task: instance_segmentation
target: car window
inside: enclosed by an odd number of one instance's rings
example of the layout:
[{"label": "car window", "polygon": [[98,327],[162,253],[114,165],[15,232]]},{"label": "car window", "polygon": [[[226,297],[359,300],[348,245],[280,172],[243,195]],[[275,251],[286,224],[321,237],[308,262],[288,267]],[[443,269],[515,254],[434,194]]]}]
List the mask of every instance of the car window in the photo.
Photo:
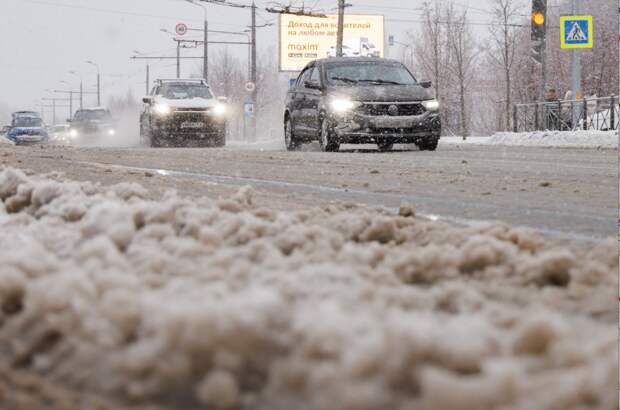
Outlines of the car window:
[{"label": "car window", "polygon": [[199,83],[164,83],[159,89],[157,93],[167,99],[173,99],[177,100],[197,98],[210,99],[214,97],[210,90],[206,85]]},{"label": "car window", "polygon": [[313,70],[313,68],[309,68],[302,72],[302,73],[299,77],[297,84],[298,87],[303,87],[305,82],[309,77],[311,74]]},{"label": "car window", "polygon": [[320,70],[318,67],[315,67],[312,71],[312,73],[310,77],[310,81],[315,82],[321,85]]},{"label": "car window", "polygon": [[75,115],[75,119],[76,121],[103,120],[110,120],[111,116],[110,112],[106,110],[86,110],[82,111],[78,111]]},{"label": "car window", "polygon": [[331,85],[353,85],[357,84],[372,85],[409,85],[416,84],[416,80],[404,66],[396,64],[374,62],[362,63],[357,62],[355,63],[345,63],[330,65],[326,67],[327,82]]},{"label": "car window", "polygon": [[42,126],[42,122],[41,118],[33,117],[27,117],[23,116],[25,117],[17,117],[13,122],[13,126],[18,127],[40,127]]}]

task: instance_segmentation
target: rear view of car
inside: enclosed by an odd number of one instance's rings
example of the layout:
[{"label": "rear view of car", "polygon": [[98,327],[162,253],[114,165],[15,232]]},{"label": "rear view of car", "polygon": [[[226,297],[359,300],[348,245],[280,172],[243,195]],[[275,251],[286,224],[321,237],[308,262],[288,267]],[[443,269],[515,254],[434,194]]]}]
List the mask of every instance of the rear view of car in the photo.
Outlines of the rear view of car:
[{"label": "rear view of car", "polygon": [[25,111],[17,112],[12,115],[12,122],[7,134],[8,139],[17,145],[22,145],[42,143],[48,142],[49,137],[42,119],[38,113]]}]

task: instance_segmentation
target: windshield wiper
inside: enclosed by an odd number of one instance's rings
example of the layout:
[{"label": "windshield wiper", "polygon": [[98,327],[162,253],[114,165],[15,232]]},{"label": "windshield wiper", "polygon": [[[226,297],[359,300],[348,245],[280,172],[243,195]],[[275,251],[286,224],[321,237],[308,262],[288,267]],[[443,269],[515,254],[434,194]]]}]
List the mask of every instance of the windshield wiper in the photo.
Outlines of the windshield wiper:
[{"label": "windshield wiper", "polygon": [[404,85],[404,84],[394,81],[378,79],[374,79],[376,80],[358,80],[361,82],[366,82],[376,84],[381,84],[400,85]]},{"label": "windshield wiper", "polygon": [[356,80],[344,77],[330,77],[330,80],[342,81],[348,83],[355,84],[359,82]]}]

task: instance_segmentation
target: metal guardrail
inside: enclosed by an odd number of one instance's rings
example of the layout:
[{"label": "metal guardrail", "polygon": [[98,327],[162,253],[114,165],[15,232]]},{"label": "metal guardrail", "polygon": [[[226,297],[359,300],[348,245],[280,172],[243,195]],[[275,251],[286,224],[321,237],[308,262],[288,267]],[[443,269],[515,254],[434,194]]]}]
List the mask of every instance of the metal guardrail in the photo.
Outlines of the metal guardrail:
[{"label": "metal guardrail", "polygon": [[579,100],[562,100],[539,103],[523,104],[516,104],[513,108],[513,132],[541,131],[550,130],[561,131],[584,130],[596,130],[607,131],[619,129],[620,117],[619,96],[610,96],[612,97],[586,98]]}]

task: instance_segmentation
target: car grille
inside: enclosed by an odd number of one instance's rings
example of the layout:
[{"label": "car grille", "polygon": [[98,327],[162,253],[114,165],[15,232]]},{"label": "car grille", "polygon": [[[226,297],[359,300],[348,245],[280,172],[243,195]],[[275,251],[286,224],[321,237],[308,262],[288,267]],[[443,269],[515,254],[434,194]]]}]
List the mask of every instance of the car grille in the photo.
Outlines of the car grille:
[{"label": "car grille", "polygon": [[209,108],[175,108],[174,111],[176,113],[196,113],[203,114],[209,111],[211,109]]},{"label": "car grille", "polygon": [[361,114],[372,116],[385,116],[394,115],[390,113],[390,107],[394,106],[398,107],[398,113],[394,116],[411,116],[422,115],[425,111],[421,103],[396,103],[392,104],[386,103],[364,103],[356,110]]}]

